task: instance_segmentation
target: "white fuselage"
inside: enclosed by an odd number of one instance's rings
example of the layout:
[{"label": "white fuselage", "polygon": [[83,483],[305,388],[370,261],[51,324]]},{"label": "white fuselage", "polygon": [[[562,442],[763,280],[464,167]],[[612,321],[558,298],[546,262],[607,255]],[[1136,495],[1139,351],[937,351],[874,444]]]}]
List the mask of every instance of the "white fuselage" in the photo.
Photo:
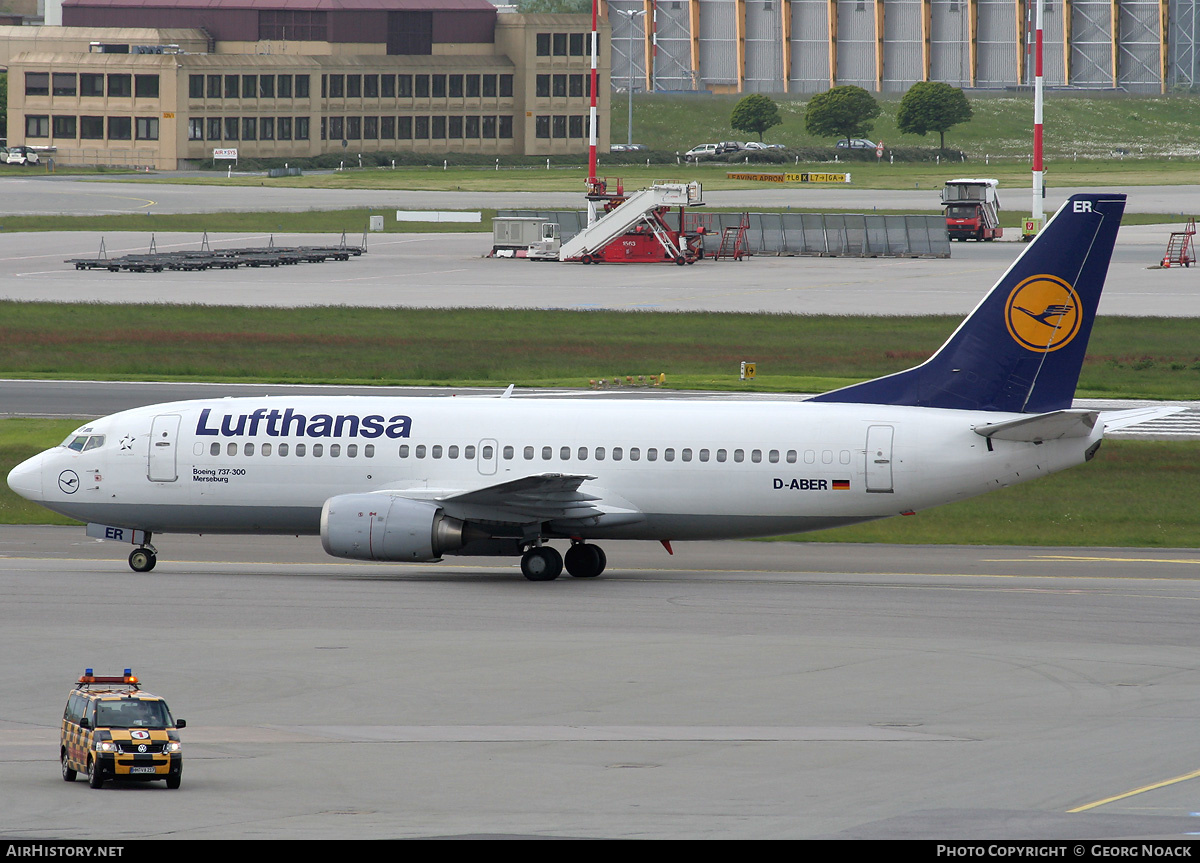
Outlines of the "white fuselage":
[{"label": "white fuselage", "polygon": [[454,495],[540,474],[589,476],[578,488],[610,516],[559,535],[674,540],[759,536],[812,530],[906,513],[969,497],[1079,464],[1102,433],[1039,443],[985,439],[972,428],[1021,415],[879,405],[758,401],[493,398],[267,397],[178,402],[117,413],[88,424],[76,434],[104,435],[104,443],[80,452],[61,445],[28,460],[9,475],[14,490],[56,511],[84,521],[170,533],[318,533],[323,502],[337,495],[376,492],[442,502],[448,514],[464,520],[505,521],[486,507],[446,500]]}]

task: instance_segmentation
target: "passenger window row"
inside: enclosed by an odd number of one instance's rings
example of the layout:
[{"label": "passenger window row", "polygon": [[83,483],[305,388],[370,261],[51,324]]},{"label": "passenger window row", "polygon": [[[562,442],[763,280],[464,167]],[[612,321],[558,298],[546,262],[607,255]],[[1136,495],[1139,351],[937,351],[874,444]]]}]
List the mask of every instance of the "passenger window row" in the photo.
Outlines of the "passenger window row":
[{"label": "passenger window row", "polygon": [[[562,446],[557,449],[548,445],[538,448],[529,444],[520,451],[524,461],[533,459],[568,461],[640,460],[674,462],[708,461],[743,463],[749,458],[750,463],[778,463],[783,460],[792,465],[801,460],[801,454],[796,450],[735,449],[682,448],[600,447],[591,448]],[[398,453],[400,458],[459,459],[460,446],[401,444]],[[833,464],[835,460],[834,450],[822,450],[819,455],[821,464]],[[804,464],[815,464],[819,458],[816,450],[805,450],[802,455]],[[503,460],[514,460],[517,456],[514,446],[506,445],[500,450]],[[851,463],[851,450],[841,450],[837,455],[837,461],[844,466]],[[462,457],[467,460],[476,458],[476,447],[467,445],[461,449]],[[491,445],[483,445],[482,457],[487,460],[494,458]]]},{"label": "passenger window row", "polygon": [[[326,456],[326,445],[319,443],[308,444],[298,443],[291,445],[282,442],[274,446],[268,442],[258,446],[257,451],[262,456],[270,456],[274,453],[282,457],[293,455],[297,457],[304,457],[310,454],[313,458]],[[328,445],[328,457],[333,458],[341,457],[343,453],[348,458],[357,458],[360,454],[359,444],[349,444],[345,445],[334,443]],[[256,446],[252,441],[241,444],[240,453],[245,456],[255,456]],[[365,444],[360,450],[363,458],[375,458],[375,444]],[[239,444],[230,441],[225,448],[226,456],[237,456],[239,452]],[[221,456],[221,443],[211,442],[209,449],[210,456]]]}]

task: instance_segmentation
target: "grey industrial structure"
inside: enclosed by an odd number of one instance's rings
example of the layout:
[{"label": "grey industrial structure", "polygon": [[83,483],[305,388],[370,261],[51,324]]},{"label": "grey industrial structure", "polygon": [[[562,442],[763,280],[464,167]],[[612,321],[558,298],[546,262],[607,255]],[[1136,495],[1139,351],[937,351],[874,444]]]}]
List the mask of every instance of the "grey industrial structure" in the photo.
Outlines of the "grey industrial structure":
[{"label": "grey industrial structure", "polygon": [[[903,92],[917,81],[934,80],[965,88],[1008,88],[1032,83],[1031,21],[1035,0],[610,0],[611,9],[636,13],[612,15],[612,86],[637,90],[793,93],[821,92],[835,85],[852,84],[877,92]],[[1195,89],[1200,82],[1200,13],[1198,0],[1044,0],[1044,69],[1046,86],[1159,93]]]}]

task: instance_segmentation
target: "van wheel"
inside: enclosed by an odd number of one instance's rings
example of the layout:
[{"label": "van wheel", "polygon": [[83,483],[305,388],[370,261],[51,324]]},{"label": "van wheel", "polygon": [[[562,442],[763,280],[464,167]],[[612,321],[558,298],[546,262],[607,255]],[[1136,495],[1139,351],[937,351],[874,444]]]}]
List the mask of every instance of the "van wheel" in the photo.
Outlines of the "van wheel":
[{"label": "van wheel", "polygon": [[169,789],[178,789],[181,784],[181,773],[166,777],[166,787]]},{"label": "van wheel", "polygon": [[103,787],[103,781],[102,772],[93,759],[89,758],[87,765],[87,774],[90,788],[99,789]]},{"label": "van wheel", "polygon": [[61,766],[63,780],[69,782],[74,782],[77,777],[77,771],[71,768],[68,762],[66,750],[64,748],[61,753]]}]

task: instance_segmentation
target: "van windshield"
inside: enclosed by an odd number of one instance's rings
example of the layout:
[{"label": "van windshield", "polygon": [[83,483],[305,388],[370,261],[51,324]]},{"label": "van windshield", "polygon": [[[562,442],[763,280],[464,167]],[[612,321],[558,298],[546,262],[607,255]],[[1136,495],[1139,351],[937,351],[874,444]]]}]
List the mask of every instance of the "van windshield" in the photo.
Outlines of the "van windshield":
[{"label": "van windshield", "polygon": [[105,700],[97,703],[95,727],[122,728],[166,728],[175,725],[165,702],[157,700],[121,699],[119,700]]}]

